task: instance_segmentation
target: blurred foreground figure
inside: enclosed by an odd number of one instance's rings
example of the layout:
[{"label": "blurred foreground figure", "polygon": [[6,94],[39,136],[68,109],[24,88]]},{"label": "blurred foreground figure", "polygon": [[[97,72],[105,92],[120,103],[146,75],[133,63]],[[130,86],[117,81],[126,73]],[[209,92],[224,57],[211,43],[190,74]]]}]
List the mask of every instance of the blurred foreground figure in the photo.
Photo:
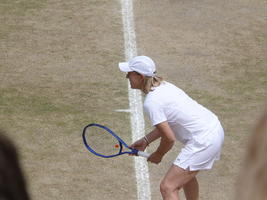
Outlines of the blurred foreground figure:
[{"label": "blurred foreground figure", "polygon": [[238,186],[236,197],[235,199],[250,200],[267,200],[267,109],[265,111],[259,121],[258,121],[250,138],[246,155],[241,173],[238,182],[237,186]]},{"label": "blurred foreground figure", "polygon": [[26,189],[26,186],[23,174],[20,166],[18,154],[15,146],[12,141],[5,136],[4,132],[0,130],[0,200],[28,200],[30,199]]}]

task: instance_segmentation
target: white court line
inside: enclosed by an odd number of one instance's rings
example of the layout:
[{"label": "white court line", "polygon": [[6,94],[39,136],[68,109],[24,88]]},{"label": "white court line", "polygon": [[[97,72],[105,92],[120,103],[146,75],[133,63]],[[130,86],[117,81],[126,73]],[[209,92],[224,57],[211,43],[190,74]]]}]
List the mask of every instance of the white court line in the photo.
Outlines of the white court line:
[{"label": "white court line", "polygon": [[[135,34],[134,26],[133,9],[132,0],[121,0],[122,10],[122,16],[124,33],[125,47],[125,59],[128,60],[133,57],[137,55],[136,41]],[[129,81],[128,83],[129,101],[130,107],[132,134],[132,140],[135,141],[140,138],[144,136],[144,128],[145,126],[143,112],[141,92],[139,90],[135,90],[131,89]],[[138,200],[150,200],[151,198],[150,186],[149,177],[149,173],[146,159],[138,157],[134,157],[135,165],[135,170],[137,185],[137,194]]]}]

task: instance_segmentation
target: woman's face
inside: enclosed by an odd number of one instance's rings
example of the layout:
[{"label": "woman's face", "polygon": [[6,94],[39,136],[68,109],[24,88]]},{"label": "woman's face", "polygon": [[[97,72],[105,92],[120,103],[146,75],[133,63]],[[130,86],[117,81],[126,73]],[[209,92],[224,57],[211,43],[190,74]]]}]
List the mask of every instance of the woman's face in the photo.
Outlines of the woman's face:
[{"label": "woman's face", "polygon": [[144,78],[144,76],[138,73],[133,71],[134,72],[128,72],[126,76],[126,78],[128,78],[130,82],[131,88],[134,89],[141,89],[143,84]]}]

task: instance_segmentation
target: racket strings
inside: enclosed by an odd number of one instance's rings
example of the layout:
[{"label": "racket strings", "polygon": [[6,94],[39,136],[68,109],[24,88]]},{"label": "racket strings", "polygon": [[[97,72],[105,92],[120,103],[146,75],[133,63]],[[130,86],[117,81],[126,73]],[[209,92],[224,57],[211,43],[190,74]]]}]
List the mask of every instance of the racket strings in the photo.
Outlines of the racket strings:
[{"label": "racket strings", "polygon": [[90,126],[85,129],[85,135],[86,141],[88,145],[92,150],[98,154],[104,155],[106,156],[115,155],[121,152],[123,147],[122,146],[122,145],[114,136],[104,129],[100,127],[94,126]]}]

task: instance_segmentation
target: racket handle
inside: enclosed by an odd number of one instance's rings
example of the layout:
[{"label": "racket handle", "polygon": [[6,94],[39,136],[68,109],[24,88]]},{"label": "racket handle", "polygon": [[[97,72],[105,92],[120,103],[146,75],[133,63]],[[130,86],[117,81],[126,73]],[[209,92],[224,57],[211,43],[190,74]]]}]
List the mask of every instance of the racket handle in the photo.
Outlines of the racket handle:
[{"label": "racket handle", "polygon": [[149,153],[141,151],[138,151],[137,155],[145,158],[147,158],[151,155]]}]

